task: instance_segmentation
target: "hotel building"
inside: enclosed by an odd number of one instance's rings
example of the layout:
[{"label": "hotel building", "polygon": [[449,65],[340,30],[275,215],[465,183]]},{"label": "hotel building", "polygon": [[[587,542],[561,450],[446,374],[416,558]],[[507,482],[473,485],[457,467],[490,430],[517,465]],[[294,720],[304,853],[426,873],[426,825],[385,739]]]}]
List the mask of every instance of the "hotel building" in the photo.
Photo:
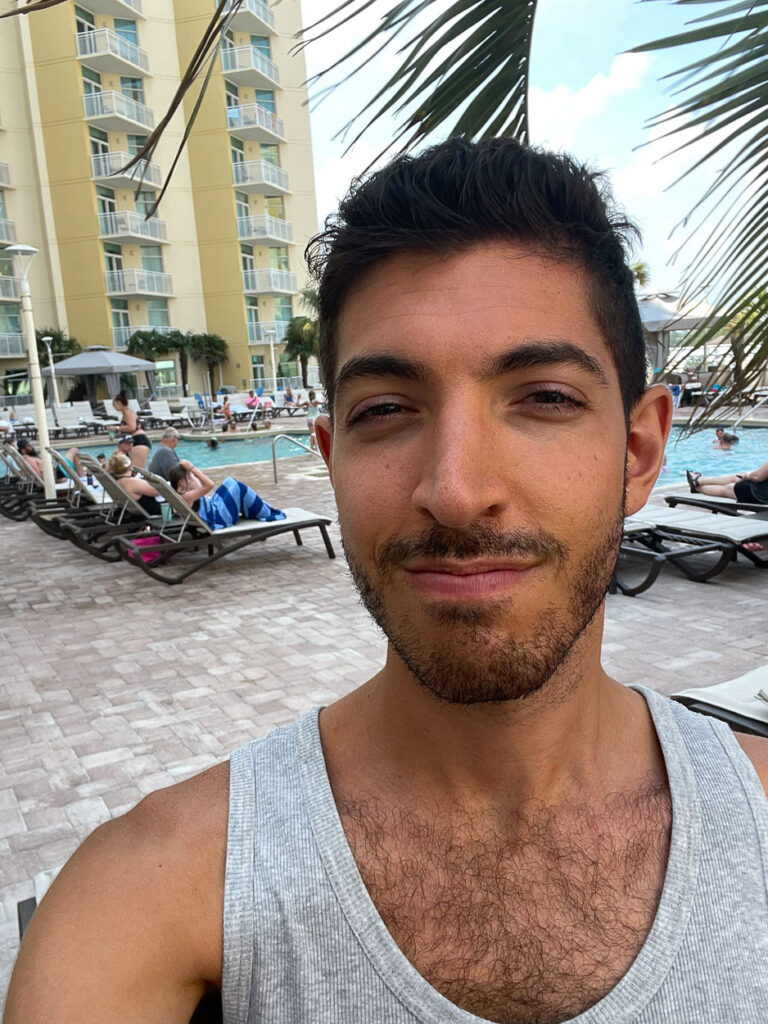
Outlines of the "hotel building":
[{"label": "hotel building", "polygon": [[[301,24],[300,0],[285,0],[273,7],[260,0],[244,0],[229,26],[196,121],[156,216],[146,217],[167,175],[200,90],[196,84],[168,125],[151,162],[125,173],[122,169],[167,110],[184,71],[216,7],[216,0],[83,0],[0,21],[0,378],[9,378],[5,392],[13,392],[25,367],[18,280],[6,246],[19,242],[38,248],[29,276],[36,325],[63,328],[83,346],[104,345],[123,351],[133,331],[153,329],[216,333],[226,340],[230,350],[219,381],[241,387],[272,377],[271,354],[279,358],[286,322],[306,312],[297,293],[307,285],[302,248],[318,228],[303,56],[289,54]],[[166,385],[181,384],[177,359],[170,355],[158,362],[158,379]],[[201,389],[203,364],[190,363],[191,390]]]}]

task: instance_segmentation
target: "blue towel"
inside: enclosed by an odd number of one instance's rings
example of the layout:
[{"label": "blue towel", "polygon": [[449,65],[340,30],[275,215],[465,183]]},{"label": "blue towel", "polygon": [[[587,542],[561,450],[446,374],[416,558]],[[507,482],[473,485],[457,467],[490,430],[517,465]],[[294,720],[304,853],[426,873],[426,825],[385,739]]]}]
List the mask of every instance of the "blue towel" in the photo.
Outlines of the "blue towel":
[{"label": "blue towel", "polygon": [[228,476],[210,496],[201,498],[197,513],[211,529],[216,530],[232,526],[242,518],[267,522],[282,520],[286,518],[285,513],[269,505],[253,490],[244,483]]}]

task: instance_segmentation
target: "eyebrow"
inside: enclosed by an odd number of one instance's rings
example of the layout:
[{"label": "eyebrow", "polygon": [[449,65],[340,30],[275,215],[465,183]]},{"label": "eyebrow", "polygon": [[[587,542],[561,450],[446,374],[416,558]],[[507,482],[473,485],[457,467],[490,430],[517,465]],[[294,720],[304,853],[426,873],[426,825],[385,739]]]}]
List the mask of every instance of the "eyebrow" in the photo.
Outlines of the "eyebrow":
[{"label": "eyebrow", "polygon": [[344,386],[357,379],[374,376],[379,377],[392,377],[422,383],[427,383],[430,377],[429,369],[423,362],[389,354],[374,354],[374,355],[355,357],[347,361],[338,372],[335,383],[337,394]]},{"label": "eyebrow", "polygon": [[531,340],[494,358],[488,369],[482,376],[484,380],[491,380],[502,374],[535,367],[557,364],[570,364],[585,371],[591,376],[604,388],[610,388],[610,383],[600,362],[576,344],[563,339],[548,339],[546,340]]}]

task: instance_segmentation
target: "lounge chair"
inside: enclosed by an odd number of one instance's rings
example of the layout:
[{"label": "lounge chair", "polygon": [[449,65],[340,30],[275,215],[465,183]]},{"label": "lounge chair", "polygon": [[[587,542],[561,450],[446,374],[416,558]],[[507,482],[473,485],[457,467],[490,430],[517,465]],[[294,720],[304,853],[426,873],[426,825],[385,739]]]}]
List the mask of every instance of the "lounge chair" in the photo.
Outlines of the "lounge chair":
[{"label": "lounge chair", "polygon": [[108,520],[112,512],[112,501],[102,488],[98,491],[88,485],[78,474],[63,455],[50,446],[48,450],[54,463],[59,469],[70,485],[65,503],[51,506],[47,504],[36,508],[31,513],[30,518],[45,532],[60,539],[68,537],[64,526],[70,521],[78,523],[103,523]]},{"label": "lounge chair", "polygon": [[22,521],[29,518],[33,511],[41,507],[60,508],[67,504],[71,485],[70,481],[60,482],[55,485],[56,496],[52,499],[47,499],[45,495],[45,487],[43,479],[15,449],[7,448],[2,453],[4,462],[11,467],[16,476],[16,483],[4,493],[0,499],[0,514],[15,521]]},{"label": "lounge chair", "polygon": [[72,407],[77,414],[81,422],[91,427],[96,431],[102,430],[105,431],[112,427],[117,427],[121,419],[108,416],[97,416],[94,412],[90,402],[88,401],[72,402]]},{"label": "lounge chair", "polygon": [[154,422],[164,424],[168,426],[175,426],[179,424],[188,424],[189,422],[187,415],[176,414],[172,413],[167,400],[149,401],[149,408],[151,417]]},{"label": "lounge chair", "polygon": [[[154,545],[138,544],[130,536],[117,538],[128,559],[154,579],[169,584],[180,583],[202,568],[243,547],[279,534],[292,532],[297,544],[302,546],[301,530],[319,528],[329,558],[334,558],[335,554],[327,529],[331,519],[297,508],[284,509],[287,519],[275,522],[262,522],[254,520],[242,520],[228,528],[212,530],[162,478],[142,469],[141,475],[154,487],[171,508],[174,518],[159,530],[158,542]],[[200,552],[202,548],[208,552],[177,571],[163,571],[170,561],[181,553]],[[156,560],[147,560],[145,556],[157,555]]]},{"label": "lounge chair", "polygon": [[87,435],[89,431],[89,426],[81,421],[79,414],[74,408],[65,406],[59,406],[56,411],[56,417],[59,430],[64,437],[70,434],[77,436]]},{"label": "lounge chair", "polygon": [[734,561],[737,553],[759,568],[768,568],[768,520],[758,515],[748,513],[740,516],[716,515],[706,511],[698,511],[675,508],[645,508],[640,514],[645,520],[652,520],[654,526],[676,536],[682,536],[689,540],[696,537],[715,541],[730,542],[735,546]]},{"label": "lounge chair", "polygon": [[673,508],[681,505],[704,509],[711,512],[732,516],[739,516],[745,513],[753,513],[757,516],[768,519],[768,506],[763,504],[737,502],[733,500],[702,496],[686,495],[669,495],[664,498],[668,506]]},{"label": "lounge chair", "polygon": [[735,731],[768,737],[768,665],[764,665],[732,680],[707,687],[687,689],[674,694],[671,697],[693,710],[727,722]]}]

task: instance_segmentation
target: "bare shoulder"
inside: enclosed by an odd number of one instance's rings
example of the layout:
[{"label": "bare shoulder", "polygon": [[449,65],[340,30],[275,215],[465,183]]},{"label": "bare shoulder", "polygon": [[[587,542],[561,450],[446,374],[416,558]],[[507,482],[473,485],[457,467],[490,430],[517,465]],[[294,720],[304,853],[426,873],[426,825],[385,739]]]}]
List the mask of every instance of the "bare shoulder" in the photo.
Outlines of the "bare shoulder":
[{"label": "bare shoulder", "polygon": [[735,737],[740,745],[751,761],[768,795],[768,739],[740,733],[734,733]]},{"label": "bare shoulder", "polygon": [[45,1019],[50,1024],[122,1023],[141,1019],[144,1024],[187,1022],[204,991],[221,983],[222,916],[228,812],[229,766],[227,761],[177,785],[152,793],[125,815],[98,827],[67,863],[35,913],[22,945],[9,992],[5,1024]]}]

